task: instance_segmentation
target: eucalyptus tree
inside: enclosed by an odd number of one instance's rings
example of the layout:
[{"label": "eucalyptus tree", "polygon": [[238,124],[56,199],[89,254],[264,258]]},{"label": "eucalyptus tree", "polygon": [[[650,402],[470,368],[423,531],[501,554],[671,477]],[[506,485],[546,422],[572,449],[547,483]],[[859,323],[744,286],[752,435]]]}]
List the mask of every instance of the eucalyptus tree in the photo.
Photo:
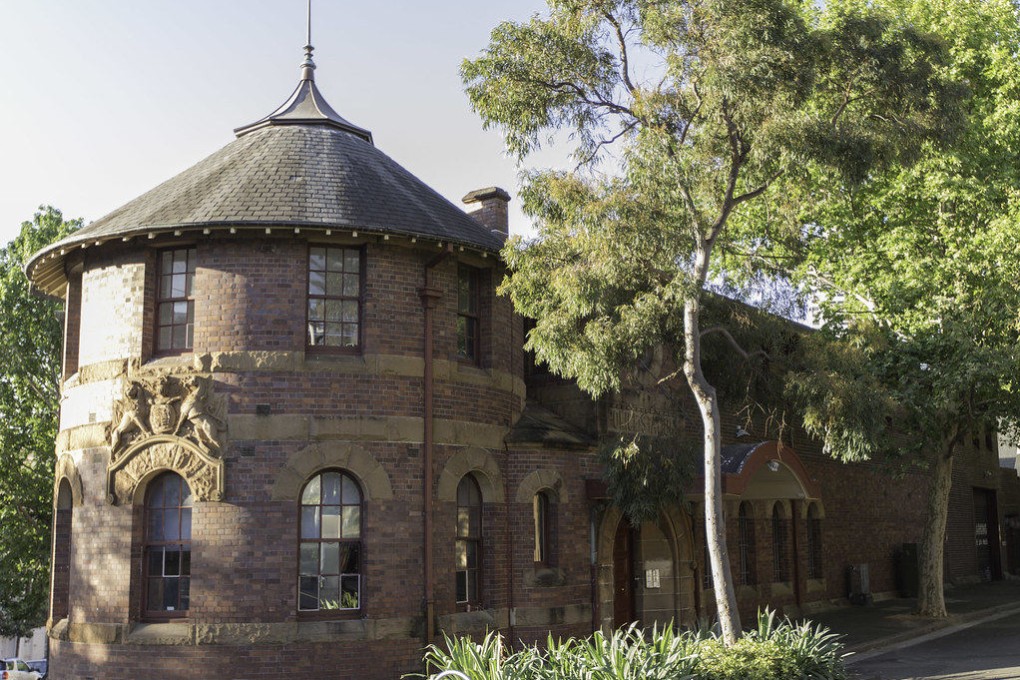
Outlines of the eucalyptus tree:
[{"label": "eucalyptus tree", "polygon": [[[851,185],[822,172],[807,171],[784,190],[813,200],[814,208],[797,215],[804,237],[785,253],[778,239],[772,257],[792,256],[800,261],[799,281],[819,299],[830,339],[822,353],[831,370],[812,370],[796,376],[790,384],[808,405],[807,425],[838,455],[856,458],[895,453],[904,463],[926,467],[930,481],[920,551],[919,614],[946,617],[943,589],[943,554],[954,461],[963,447],[1003,429],[1016,434],[1020,409],[1016,377],[1020,359],[1020,257],[1017,246],[1020,126],[1017,93],[1020,89],[1020,22],[1011,0],[878,0],[867,4],[905,18],[944,41],[949,56],[943,68],[948,77],[967,82],[972,94],[960,106],[966,117],[952,146],[925,145],[917,162],[909,165],[892,164]],[[852,366],[854,382],[838,377]],[[837,356],[843,366],[830,365]]]},{"label": "eucalyptus tree", "polygon": [[572,171],[531,170],[523,176],[522,203],[537,224],[538,237],[530,242],[513,239],[503,253],[511,273],[501,286],[520,312],[537,320],[526,346],[553,369],[595,395],[619,388],[621,371],[654,344],[668,345],[697,403],[703,425],[706,532],[719,618],[725,641],[733,642],[741,630],[722,523],[720,410],[716,391],[701,369],[702,337],[709,332],[728,338],[725,327],[701,329],[700,316],[706,286],[729,267],[754,266],[754,260],[733,258],[767,236],[730,218],[754,202],[782,203],[789,197],[770,190],[787,173],[811,164],[856,183],[882,164],[911,161],[922,143],[945,139],[955,126],[952,102],[961,90],[943,72],[943,45],[890,15],[864,8],[787,0],[549,0],[548,11],[527,21],[499,23],[482,55],[461,65],[469,101],[486,126],[499,128],[509,151],[524,165],[544,143],[558,138],[572,144],[577,165]]},{"label": "eucalyptus tree", "polygon": [[65,221],[59,211],[47,206],[22,225],[19,235],[0,251],[0,636],[24,635],[45,621],[48,591],[54,469],[54,453],[59,405],[59,382],[61,371],[62,321],[60,302],[32,295],[22,268],[32,254],[82,225],[80,220]]}]

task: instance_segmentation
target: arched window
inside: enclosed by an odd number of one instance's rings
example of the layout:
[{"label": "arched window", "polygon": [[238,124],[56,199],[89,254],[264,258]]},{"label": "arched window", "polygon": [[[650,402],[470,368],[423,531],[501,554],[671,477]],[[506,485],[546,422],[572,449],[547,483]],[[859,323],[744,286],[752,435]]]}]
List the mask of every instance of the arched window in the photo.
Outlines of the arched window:
[{"label": "arched window", "polygon": [[458,484],[457,493],[457,527],[456,550],[456,599],[458,603],[473,605],[480,604],[481,598],[480,580],[481,576],[482,520],[482,496],[477,482],[469,475],[465,475]]},{"label": "arched window", "polygon": [[300,519],[301,530],[298,586],[300,611],[340,610],[358,610],[361,606],[361,576],[362,494],[359,486],[352,476],[338,471],[326,471],[314,477],[304,486],[301,496]]},{"label": "arched window", "polygon": [[53,529],[52,595],[51,604],[51,617],[54,622],[67,618],[69,609],[70,566],[71,560],[73,505],[72,488],[67,478],[63,478],[58,487],[56,513]]},{"label": "arched window", "polygon": [[777,503],[773,506],[772,521],[773,565],[773,582],[790,582],[790,564],[789,545],[790,523],[785,517],[781,503]]},{"label": "arched window", "polygon": [[757,584],[756,569],[756,558],[755,533],[753,513],[750,503],[742,502],[739,507],[738,518],[738,547],[739,569],[739,584],[744,585],[753,585]]},{"label": "arched window", "polygon": [[551,565],[552,538],[551,533],[550,502],[548,492],[540,491],[533,496],[534,557],[534,563],[544,566]]},{"label": "arched window", "polygon": [[192,515],[192,494],[188,485],[180,475],[168,471],[154,479],[147,489],[145,505],[145,530],[144,567],[145,587],[144,608],[146,618],[167,618],[185,616],[189,608],[190,595],[191,537]]},{"label": "arched window", "polygon": [[808,571],[808,578],[815,579],[820,579],[824,578],[822,562],[822,523],[820,510],[817,504],[812,503],[808,511],[807,531]]}]

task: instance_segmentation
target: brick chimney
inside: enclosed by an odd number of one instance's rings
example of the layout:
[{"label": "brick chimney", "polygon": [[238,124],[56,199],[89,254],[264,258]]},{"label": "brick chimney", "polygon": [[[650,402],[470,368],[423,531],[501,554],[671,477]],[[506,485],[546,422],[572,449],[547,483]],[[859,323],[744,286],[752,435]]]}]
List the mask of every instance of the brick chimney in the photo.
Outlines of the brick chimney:
[{"label": "brick chimney", "polygon": [[488,187],[469,192],[462,200],[468,207],[468,212],[477,221],[505,239],[509,236],[508,215],[508,204],[511,196],[504,190],[498,187]]}]

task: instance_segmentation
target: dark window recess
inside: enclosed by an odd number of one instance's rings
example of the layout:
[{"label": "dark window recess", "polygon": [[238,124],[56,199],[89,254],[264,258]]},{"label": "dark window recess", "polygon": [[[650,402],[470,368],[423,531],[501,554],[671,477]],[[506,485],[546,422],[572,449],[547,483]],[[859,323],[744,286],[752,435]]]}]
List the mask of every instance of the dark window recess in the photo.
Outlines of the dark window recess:
[{"label": "dark window recess", "polygon": [[738,518],[738,531],[739,581],[741,585],[755,585],[757,581],[755,558],[755,535],[753,515],[749,504],[745,502],[740,504]]},{"label": "dark window recess", "polygon": [[543,565],[550,565],[550,550],[551,537],[550,532],[550,504],[548,495],[544,492],[539,492],[533,496],[534,549],[534,562]]},{"label": "dark window recess", "polygon": [[314,477],[304,487],[301,498],[300,515],[300,548],[298,584],[299,611],[346,610],[357,610],[361,607],[362,523],[362,495],[358,484],[350,475],[337,471],[328,471]]},{"label": "dark window recess", "polygon": [[460,481],[457,491],[457,536],[455,548],[456,556],[455,574],[456,598],[457,603],[472,605],[480,603],[481,593],[480,584],[481,570],[482,520],[482,502],[480,490],[476,481],[469,474]]},{"label": "dark window recess", "polygon": [[457,330],[457,352],[459,358],[475,362],[479,359],[480,330],[479,313],[479,270],[461,264],[458,269],[458,307]]},{"label": "dark window recess", "polygon": [[191,490],[183,478],[174,473],[163,473],[149,485],[145,507],[145,532],[144,565],[145,584],[144,605],[146,618],[167,618],[187,615],[190,602],[192,499]]},{"label": "dark window recess", "polygon": [[361,328],[361,315],[362,269],[360,248],[310,247],[309,252],[309,268],[307,323],[307,344],[312,347],[342,348],[353,349],[360,346]]},{"label": "dark window recess", "polygon": [[193,286],[195,270],[195,248],[183,248],[159,252],[158,272],[156,351],[161,352],[171,352],[191,350],[193,346],[194,326],[194,307]]},{"label": "dark window recess", "polygon": [[777,504],[773,509],[772,524],[773,556],[773,582],[790,582],[790,567],[789,544],[790,522],[782,516],[780,508]]}]

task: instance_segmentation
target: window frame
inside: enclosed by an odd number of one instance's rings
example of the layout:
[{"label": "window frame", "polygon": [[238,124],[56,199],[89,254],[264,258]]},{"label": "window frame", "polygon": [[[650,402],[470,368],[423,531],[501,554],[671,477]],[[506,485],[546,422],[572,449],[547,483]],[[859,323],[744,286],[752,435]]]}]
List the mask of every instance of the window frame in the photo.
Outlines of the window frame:
[{"label": "window frame", "polygon": [[[481,311],[481,269],[462,263],[458,263],[457,274],[457,314],[456,337],[457,346],[456,350],[457,358],[461,362],[473,365],[481,365]],[[461,290],[462,277],[466,276],[468,283],[469,309],[462,309]],[[462,353],[461,348],[462,341],[461,324],[463,318],[465,329],[464,347],[467,353]],[[473,301],[474,311],[470,310],[470,301]],[[470,334],[470,330],[474,330],[473,341]]]},{"label": "window frame", "polygon": [[[193,577],[191,568],[192,538],[194,507],[194,495],[184,477],[176,472],[167,470],[162,472],[151,480],[146,489],[143,508],[142,583],[142,597],[141,602],[142,620],[150,622],[166,622],[172,620],[188,618],[190,610],[190,588]],[[163,549],[165,570],[165,547],[179,544],[181,556],[177,578],[187,577],[188,587],[188,607],[183,609],[177,608],[173,610],[149,610],[149,596],[152,579],[159,578],[164,579],[175,578],[164,574],[158,577],[151,575],[149,561],[150,549],[158,547]],[[163,504],[158,509],[164,512],[176,508],[178,515],[178,524],[179,534],[183,534],[183,509],[189,510],[188,537],[179,536],[178,540],[153,541],[150,532],[150,511],[157,509],[151,503],[157,484],[161,484],[174,477],[180,484],[179,506],[170,506]],[[187,574],[183,574],[185,567],[183,556],[186,546],[188,555]],[[177,602],[181,604],[179,580]],[[188,498],[191,498],[191,505],[182,505]]]},{"label": "window frame", "polygon": [[[301,487],[297,500],[297,546],[295,564],[295,583],[296,610],[300,619],[335,619],[360,618],[365,610],[365,496],[363,485],[353,473],[343,468],[328,468],[318,471],[309,477]],[[321,544],[334,542],[341,544],[356,544],[358,551],[358,569],[357,574],[358,592],[358,608],[334,608],[302,609],[302,601],[301,579],[310,576],[303,573],[301,555],[303,544],[312,543],[319,545],[319,561],[316,578],[320,579],[316,589],[321,588],[321,580],[323,576],[321,569]],[[342,538],[343,508],[355,505],[350,503],[344,503],[343,482],[344,476],[352,481],[358,493],[359,501],[357,505],[359,515],[358,536],[355,540]],[[336,539],[322,537],[321,507],[340,507],[341,537]],[[322,504],[322,477],[331,473],[340,475],[340,504]],[[302,532],[303,510],[307,507],[319,507],[319,537],[315,539],[306,539]],[[305,491],[314,480],[319,480],[319,503],[315,505],[303,503]],[[352,575],[341,571],[336,574],[341,598],[343,577]],[[317,600],[321,602],[317,589]]]},{"label": "window frame", "polygon": [[[314,354],[331,354],[354,355],[362,353],[364,342],[364,321],[366,270],[366,257],[364,244],[350,245],[315,243],[308,243],[305,258],[306,284],[304,292],[304,323],[303,330],[305,351]],[[354,346],[336,345],[317,345],[311,343],[311,327],[310,306],[313,299],[323,300],[355,301],[357,305],[357,342]],[[358,296],[329,295],[325,292],[313,295],[311,289],[313,269],[311,263],[313,249],[323,249],[327,269],[321,270],[327,276],[330,272],[328,266],[330,250],[356,251],[358,255]],[[341,328],[345,322],[340,321]],[[341,276],[346,272],[342,271]]]},{"label": "window frame", "polygon": [[[152,344],[155,356],[171,356],[194,352],[195,310],[194,280],[197,269],[197,246],[191,245],[163,248],[156,251],[156,268],[154,319],[154,332]],[[173,277],[175,272],[164,272],[164,256],[171,253],[171,267],[176,260],[174,255],[181,252],[185,253],[185,295],[181,297],[164,297],[163,282],[165,276]],[[187,303],[190,322],[185,324],[186,347],[173,347],[173,330],[182,324],[162,324],[161,319],[161,309],[165,304],[174,305],[182,302]],[[170,328],[170,347],[162,347],[161,342],[161,330],[165,328]],[[190,342],[187,338],[190,325]]]},{"label": "window frame", "polygon": [[[458,484],[456,495],[456,509],[454,563],[454,597],[458,610],[465,611],[481,608],[484,600],[483,586],[484,570],[483,550],[484,546],[484,498],[477,480],[470,473],[463,476]],[[471,485],[477,496],[477,531],[472,531],[472,524],[469,520],[469,530],[467,534],[461,534],[460,512],[462,508],[467,509],[470,517],[470,510],[476,506],[468,505],[462,507],[460,490],[465,481]],[[467,565],[464,569],[460,569],[457,563],[458,550],[462,541],[465,545],[465,553]],[[465,599],[459,599],[457,583],[460,573],[465,573]],[[467,547],[474,544],[475,566],[471,568],[469,558],[470,552]],[[474,572],[474,591],[472,594],[470,574]]]}]

